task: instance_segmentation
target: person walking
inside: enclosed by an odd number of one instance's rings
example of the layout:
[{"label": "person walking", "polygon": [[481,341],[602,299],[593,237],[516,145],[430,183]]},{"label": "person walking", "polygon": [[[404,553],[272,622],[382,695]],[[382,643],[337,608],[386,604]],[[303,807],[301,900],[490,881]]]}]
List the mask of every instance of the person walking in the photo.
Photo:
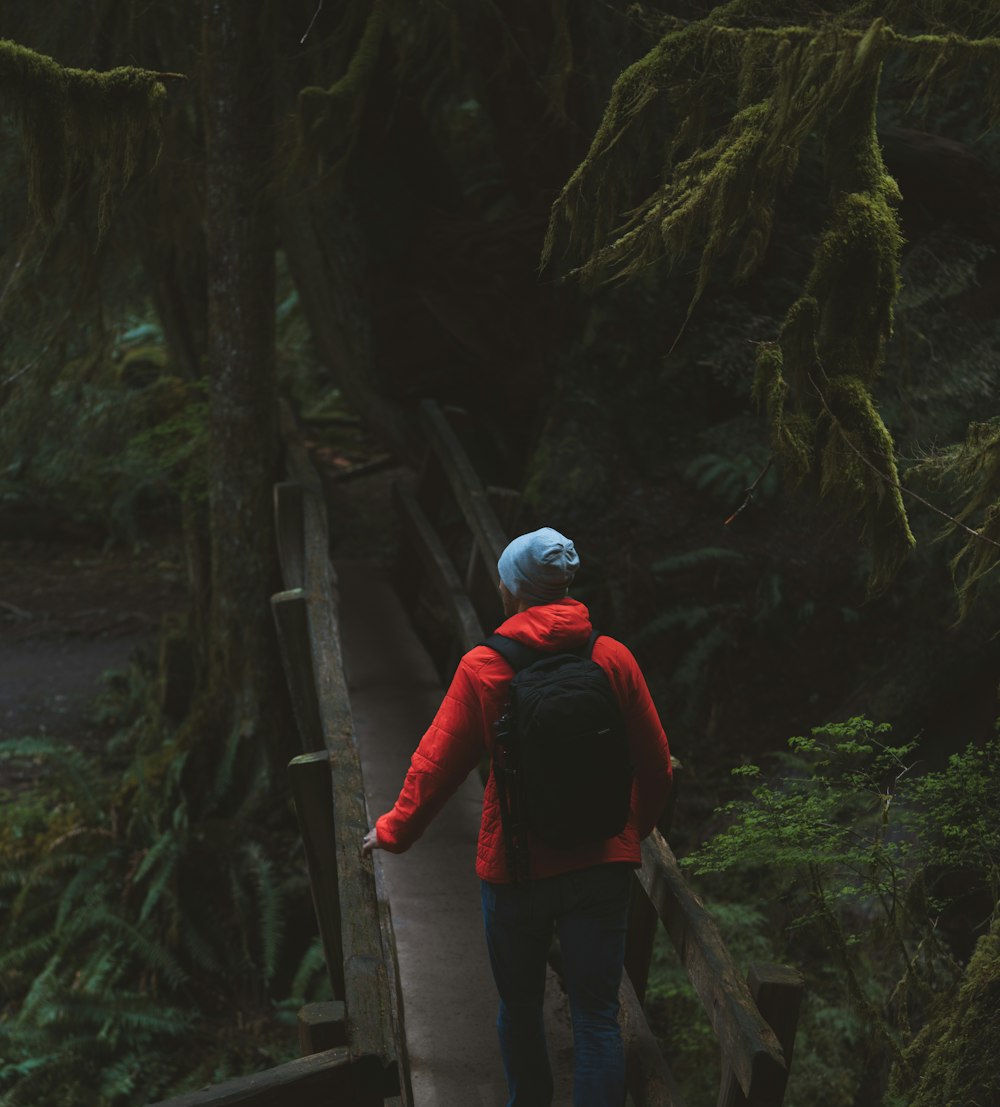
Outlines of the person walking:
[{"label": "person walking", "polygon": [[[641,864],[640,841],[652,831],[668,800],[672,779],[668,742],[641,671],[629,649],[615,639],[594,633],[586,606],[567,594],[580,561],[572,541],[550,527],[514,538],[499,558],[500,593],[506,618],[491,639],[464,654],[433,721],[417,746],[396,803],[364,836],[363,854],[379,849],[401,854],[410,848],[486,753],[493,759],[485,789],[476,863],[489,957],[499,997],[498,1034],[511,1107],[549,1107],[554,1092],[542,1018],[546,966],[553,930],[558,934],[574,1036],[573,1107],[622,1107],[626,1076],[618,1015],[632,871]],[[527,739],[528,721],[511,717],[511,702],[517,702],[517,672],[544,669],[575,658],[588,658],[604,673],[578,666],[592,690],[595,679],[607,688],[614,721],[564,748],[565,778],[547,784],[553,803],[546,806],[528,787],[529,811],[520,781],[518,738],[508,738],[511,727]],[[620,741],[627,763],[621,818],[588,815],[605,806],[593,786],[617,789],[614,741]],[[580,826],[551,830],[552,811],[571,811]],[[558,695],[573,700],[575,684],[564,683]],[[599,741],[610,743],[604,764]]]}]

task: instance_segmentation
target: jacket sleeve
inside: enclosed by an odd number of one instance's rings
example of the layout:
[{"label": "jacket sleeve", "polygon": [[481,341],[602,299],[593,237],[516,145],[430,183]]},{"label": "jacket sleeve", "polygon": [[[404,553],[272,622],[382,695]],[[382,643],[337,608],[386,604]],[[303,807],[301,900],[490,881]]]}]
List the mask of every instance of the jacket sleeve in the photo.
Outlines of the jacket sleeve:
[{"label": "jacket sleeve", "polygon": [[477,764],[486,749],[484,716],[475,678],[463,658],[434,718],[411,758],[411,764],[393,809],[376,820],[379,845],[390,852],[402,853],[411,847]]},{"label": "jacket sleeve", "polygon": [[633,812],[640,840],[648,835],[655,827],[666,806],[672,785],[672,771],[668,741],[642,672],[633,655],[623,644],[611,640],[613,651],[611,663],[614,682],[624,717],[634,772],[632,802]]}]

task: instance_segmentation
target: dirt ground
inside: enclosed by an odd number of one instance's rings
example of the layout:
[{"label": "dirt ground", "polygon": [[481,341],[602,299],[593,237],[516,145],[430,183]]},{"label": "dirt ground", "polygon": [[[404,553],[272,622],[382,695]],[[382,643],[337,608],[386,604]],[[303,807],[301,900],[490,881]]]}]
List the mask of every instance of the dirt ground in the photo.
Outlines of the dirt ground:
[{"label": "dirt ground", "polygon": [[[162,616],[182,604],[184,586],[182,568],[160,550],[138,554],[119,548],[104,550],[96,537],[79,531],[58,537],[9,537],[0,517],[0,739],[33,736],[55,737],[86,746],[103,737],[90,717],[90,705],[102,689],[102,673],[125,668],[136,650],[152,649]],[[18,774],[0,761],[0,787],[18,784]]]}]

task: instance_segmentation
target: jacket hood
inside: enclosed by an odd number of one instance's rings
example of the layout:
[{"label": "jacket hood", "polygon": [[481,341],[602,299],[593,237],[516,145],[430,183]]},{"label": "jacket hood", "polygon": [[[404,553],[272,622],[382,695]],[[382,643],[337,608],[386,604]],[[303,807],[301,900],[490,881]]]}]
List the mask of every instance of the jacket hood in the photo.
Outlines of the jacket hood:
[{"label": "jacket hood", "polygon": [[535,649],[546,651],[573,650],[585,644],[592,631],[588,608],[578,601],[567,597],[555,603],[533,606],[507,619],[498,627],[496,632]]}]

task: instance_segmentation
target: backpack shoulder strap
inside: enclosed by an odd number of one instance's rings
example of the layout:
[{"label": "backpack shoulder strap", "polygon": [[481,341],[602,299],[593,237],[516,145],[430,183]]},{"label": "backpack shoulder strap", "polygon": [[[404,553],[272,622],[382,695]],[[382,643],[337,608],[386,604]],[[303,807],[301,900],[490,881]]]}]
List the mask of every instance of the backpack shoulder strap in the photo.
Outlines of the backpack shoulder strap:
[{"label": "backpack shoulder strap", "polygon": [[[546,656],[544,652],[536,650],[506,636],[495,633],[484,640],[481,644],[490,648],[501,655],[511,666],[516,673],[529,666],[541,657]],[[594,645],[600,635],[597,630],[593,630],[583,648],[579,651],[578,655],[586,659],[591,659]]]},{"label": "backpack shoulder strap", "polygon": [[516,673],[535,662],[543,654],[510,638],[499,634],[493,634],[484,640],[482,644],[492,649],[504,658]]}]

